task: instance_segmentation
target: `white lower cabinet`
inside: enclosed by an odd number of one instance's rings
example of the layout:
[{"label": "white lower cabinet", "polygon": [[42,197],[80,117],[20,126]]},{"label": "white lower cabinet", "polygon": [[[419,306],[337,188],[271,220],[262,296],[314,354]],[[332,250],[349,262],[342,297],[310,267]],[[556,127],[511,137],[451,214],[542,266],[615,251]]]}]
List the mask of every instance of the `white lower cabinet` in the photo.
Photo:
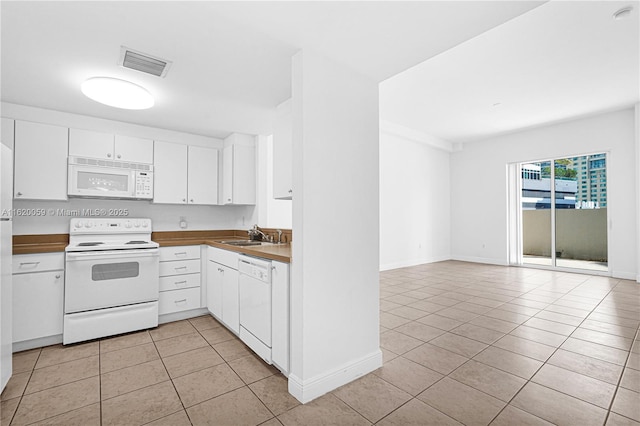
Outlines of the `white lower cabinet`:
[{"label": "white lower cabinet", "polygon": [[219,249],[212,247],[208,247],[207,278],[207,306],[210,312],[236,334],[239,334],[239,307],[238,274],[237,265],[238,257],[237,253]]},{"label": "white lower cabinet", "polygon": [[[239,292],[238,253],[208,246],[207,261],[207,307],[211,314],[221,321],[236,334],[240,334],[240,307]],[[287,375],[289,371],[290,333],[290,310],[289,306],[290,284],[290,264],[271,260],[272,291],[271,344],[271,362]]]},{"label": "white lower cabinet", "polygon": [[174,247],[160,247],[160,276],[159,311],[160,315],[196,309],[201,307],[201,281],[200,258],[200,246],[178,246]]},{"label": "white lower cabinet", "polygon": [[289,264],[272,260],[272,361],[280,370],[286,374],[289,370],[290,314],[290,306],[289,297],[290,293],[289,276]]},{"label": "white lower cabinet", "polygon": [[64,253],[46,253],[44,254],[20,255],[13,255],[13,266],[13,343],[60,335],[63,331],[64,273]]}]

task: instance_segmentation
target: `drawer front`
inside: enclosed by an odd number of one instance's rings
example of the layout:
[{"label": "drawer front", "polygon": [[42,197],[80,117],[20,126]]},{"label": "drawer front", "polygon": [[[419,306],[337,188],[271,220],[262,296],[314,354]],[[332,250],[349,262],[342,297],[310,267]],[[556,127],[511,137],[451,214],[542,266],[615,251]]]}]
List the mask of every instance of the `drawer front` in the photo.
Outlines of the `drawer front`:
[{"label": "drawer front", "polygon": [[161,247],[159,251],[159,258],[160,262],[167,261],[183,260],[192,259],[200,259],[200,246],[178,246],[174,247]]},{"label": "drawer front", "polygon": [[169,262],[160,262],[159,267],[160,273],[160,277],[176,275],[187,274],[200,273],[201,263],[199,259],[194,260],[177,261]]},{"label": "drawer front", "polygon": [[12,270],[13,274],[40,272],[56,270],[64,270],[64,265],[65,261],[64,257],[64,253],[44,253],[40,254],[14,255],[12,258]]},{"label": "drawer front", "polygon": [[185,275],[178,275],[162,277],[160,279],[159,291],[164,291],[175,290],[187,288],[200,287],[201,283],[201,274],[187,274]]},{"label": "drawer front", "polygon": [[221,249],[214,247],[208,246],[207,251],[208,260],[212,261],[231,268],[237,270],[238,268],[238,263],[239,253],[231,251]]},{"label": "drawer front", "polygon": [[200,287],[197,288],[189,288],[185,289],[159,292],[159,315],[200,308]]}]

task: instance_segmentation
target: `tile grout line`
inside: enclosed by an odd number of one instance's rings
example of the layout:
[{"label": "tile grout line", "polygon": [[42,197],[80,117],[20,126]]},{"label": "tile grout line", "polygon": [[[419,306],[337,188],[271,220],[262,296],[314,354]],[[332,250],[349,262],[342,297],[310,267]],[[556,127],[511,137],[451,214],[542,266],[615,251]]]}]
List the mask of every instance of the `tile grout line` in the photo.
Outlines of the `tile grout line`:
[{"label": "tile grout line", "polygon": [[[607,292],[607,293],[601,300],[580,323],[570,335],[566,337],[562,344],[558,346],[536,371],[516,393],[492,420],[492,422],[503,412],[505,408],[511,404],[511,403],[529,383],[534,383],[536,384],[576,399],[594,406],[595,407],[605,410],[605,418],[603,425],[605,424],[610,411],[582,399],[540,384],[532,381],[533,377],[546,365],[548,361],[572,335],[580,326],[597,308],[602,302],[613,290],[617,285],[617,284]],[[520,407],[516,407],[538,418],[540,417]],[[611,405],[615,396],[615,390],[614,392],[614,396],[612,396]],[[623,372],[620,376],[619,380],[621,380]],[[544,421],[549,421],[543,418],[542,418]]]},{"label": "tile grout line", "polygon": [[[632,345],[628,352],[627,357],[623,366],[622,371],[619,377],[617,385],[615,389],[608,408],[604,424],[608,421],[609,417],[619,389],[620,389],[620,385],[624,375],[625,375],[625,371],[628,367],[627,366],[632,353],[633,347],[635,344],[636,340],[639,336],[640,332],[640,325],[637,331],[636,329],[636,333],[632,341]],[[625,417],[627,416],[622,416]]]},{"label": "tile grout line", "polygon": [[[558,351],[564,342],[566,342],[571,336],[588,318],[600,305],[606,298],[608,296],[612,293],[615,288],[620,281],[618,279],[618,283],[611,288],[600,300],[597,305],[588,312],[590,313],[586,315],[578,325],[577,327],[576,325],[574,330],[570,335],[566,336],[563,342],[563,343],[556,347],[554,351],[552,353],[542,364],[531,377],[531,378],[526,381],[525,383],[507,403],[497,415],[492,420],[492,421],[499,416],[504,409],[515,399],[520,392],[531,380],[540,369],[546,365],[548,360]],[[587,282],[590,278],[586,278],[585,280],[574,286],[569,290],[570,291],[565,293],[561,296],[555,299],[554,302],[549,303],[548,302],[546,307],[541,310],[545,309],[559,300],[563,297],[567,295],[572,291],[579,287],[583,284]],[[540,285],[533,289],[528,292],[522,293],[526,294],[530,292],[538,290],[539,288],[548,284],[549,283],[545,283]],[[596,407],[600,408],[602,408],[598,406],[587,401],[585,401],[579,398],[573,397],[575,396],[567,395],[573,398],[575,398],[586,403],[593,405]],[[497,307],[492,309],[499,309],[499,306],[501,306],[522,296],[522,294],[521,295],[511,299],[510,301],[504,302],[500,305]],[[528,339],[524,339],[537,343],[541,343],[533,340]],[[483,349],[483,351],[487,349],[488,348],[493,346],[493,344],[490,344],[487,348]],[[629,351],[627,356],[627,360],[630,355],[631,352]],[[472,388],[474,389],[484,393],[484,392],[480,390],[473,387]],[[613,399],[615,396],[615,392],[613,398],[612,396],[611,404],[613,403]],[[539,418],[541,418],[531,413],[528,413],[534,415],[535,417]],[[551,333],[560,335],[561,334],[550,332]],[[469,322],[473,320],[468,320],[470,321],[465,322],[465,324]],[[519,324],[516,328],[522,325],[523,324]],[[619,379],[619,381],[621,380],[622,376],[622,374]],[[608,418],[609,411],[607,411],[607,416]],[[529,319],[534,318],[531,315]],[[463,365],[467,363],[469,361],[466,361]],[[401,354],[397,355],[400,356],[404,356]],[[455,305],[450,306],[454,308]],[[616,386],[616,393],[618,388]],[[482,314],[478,315],[482,317]],[[609,347],[611,346],[605,345],[603,345]],[[588,378],[589,376],[584,375]],[[434,385],[435,383],[430,386],[430,387]],[[563,394],[565,393],[561,392],[559,392]],[[492,396],[492,395],[487,394],[487,395]],[[472,302],[467,302],[470,303],[474,303]],[[415,321],[417,320],[413,320],[411,321]],[[507,335],[509,334],[511,333],[507,333]],[[577,373],[575,374],[579,374],[581,373]],[[458,303],[462,303],[462,300],[461,302]],[[450,331],[447,332],[451,332],[451,329]],[[473,356],[472,358],[469,359],[473,359]],[[445,376],[448,377],[449,375]],[[400,294],[402,293],[397,293]],[[424,300],[426,299],[421,299]],[[408,305],[403,305],[406,306]],[[445,309],[447,308],[442,308]],[[575,317],[578,318],[580,317]],[[545,331],[547,330],[542,330]],[[471,339],[474,340],[476,339]],[[552,347],[554,346],[549,346]],[[527,410],[522,410],[525,411]]]},{"label": "tile grout line", "polygon": [[38,355],[33,365],[33,366],[29,372],[29,379],[28,379],[24,389],[19,397],[18,405],[16,407],[10,419],[9,420],[9,425],[13,424],[13,420],[14,421],[19,409],[26,391],[27,387],[32,376],[38,361],[39,360],[42,353],[42,348],[39,349]]}]

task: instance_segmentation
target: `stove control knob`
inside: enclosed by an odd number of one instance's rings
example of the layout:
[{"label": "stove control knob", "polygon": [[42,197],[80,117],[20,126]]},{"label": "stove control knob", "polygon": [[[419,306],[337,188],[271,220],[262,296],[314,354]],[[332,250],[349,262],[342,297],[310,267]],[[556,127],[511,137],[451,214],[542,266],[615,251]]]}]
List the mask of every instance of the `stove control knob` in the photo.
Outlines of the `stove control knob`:
[{"label": "stove control knob", "polygon": [[145,221],[142,222],[142,227],[145,228],[149,227],[148,226],[148,223]]},{"label": "stove control knob", "polygon": [[77,221],[79,222],[76,222],[75,227],[78,228],[82,228],[83,225],[81,221]]},{"label": "stove control knob", "polygon": [[138,228],[139,226],[140,228],[140,223],[139,221],[135,221],[134,223],[134,227]]},{"label": "stove control knob", "polygon": [[132,224],[131,226],[131,222],[127,221],[125,224],[126,229],[127,228],[131,228]]},{"label": "stove control knob", "polygon": [[93,227],[93,223],[89,221],[89,223],[88,221],[85,225],[86,228],[91,228]]}]

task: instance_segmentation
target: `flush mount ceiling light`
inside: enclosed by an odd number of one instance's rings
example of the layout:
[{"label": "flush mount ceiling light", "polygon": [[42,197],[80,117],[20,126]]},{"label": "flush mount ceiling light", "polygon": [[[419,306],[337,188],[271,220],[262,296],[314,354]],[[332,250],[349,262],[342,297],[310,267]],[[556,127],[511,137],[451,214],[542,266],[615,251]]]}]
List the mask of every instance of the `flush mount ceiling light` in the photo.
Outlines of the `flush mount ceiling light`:
[{"label": "flush mount ceiling light", "polygon": [[154,105],[155,101],[152,95],[144,88],[131,82],[119,79],[107,77],[95,77],[87,80],[82,84],[81,89],[84,95],[97,102],[110,106],[118,108],[137,110],[150,108]]},{"label": "flush mount ceiling light", "polygon": [[628,6],[618,10],[612,15],[613,19],[618,20],[626,19],[630,16],[633,9],[633,7],[632,6]]}]

